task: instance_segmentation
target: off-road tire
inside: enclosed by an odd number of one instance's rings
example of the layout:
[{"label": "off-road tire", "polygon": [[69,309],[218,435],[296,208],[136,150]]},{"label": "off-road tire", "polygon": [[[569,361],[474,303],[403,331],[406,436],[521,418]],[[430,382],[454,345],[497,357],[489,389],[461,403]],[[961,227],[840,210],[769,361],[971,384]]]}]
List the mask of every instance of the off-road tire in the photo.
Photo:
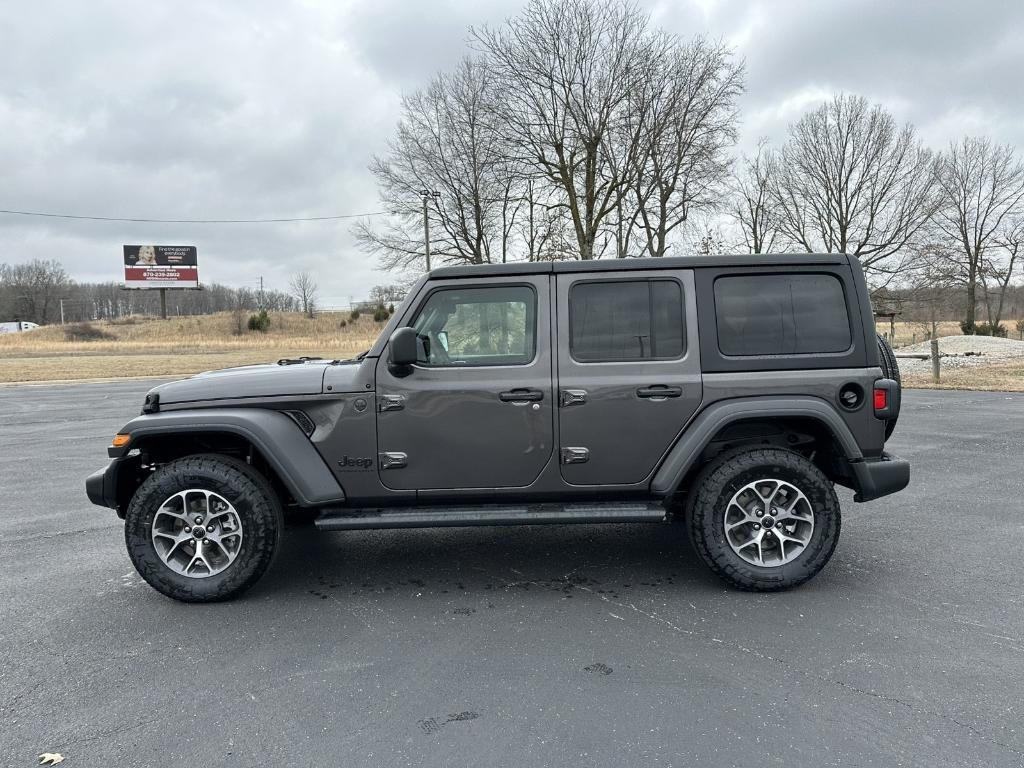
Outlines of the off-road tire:
[{"label": "off-road tire", "polygon": [[[160,467],[140,485],[129,503],[125,520],[125,538],[129,555],[137,571],[151,586],[168,597],[185,602],[213,602],[235,597],[253,585],[268,569],[279,547],[283,525],[280,501],[267,479],[243,461],[230,457],[210,454],[184,457]],[[152,539],[153,518],[161,504],[175,493],[188,489],[202,489],[215,492],[233,505],[242,522],[243,538],[236,559],[222,572],[203,578],[194,578],[176,573],[161,560],[154,547]]]},{"label": "off-road tire", "polygon": [[[890,344],[882,335],[877,334],[880,364],[884,377],[896,381],[900,396],[902,385],[901,377],[897,359]],[[894,431],[897,424],[899,413],[885,421],[885,437],[887,441]]]},{"label": "off-road tire", "polygon": [[[739,448],[716,457],[696,478],[686,502],[686,524],[693,547],[710,569],[729,584],[743,590],[764,592],[785,590],[802,584],[818,573],[829,561],[837,544],[841,526],[840,506],[832,482],[812,463],[796,452],[772,448]],[[766,567],[751,564],[735,553],[726,539],[724,528],[726,508],[733,495],[747,483],[766,478],[783,480],[798,488],[807,498],[814,513],[814,528],[806,548],[794,560],[781,565]]]}]

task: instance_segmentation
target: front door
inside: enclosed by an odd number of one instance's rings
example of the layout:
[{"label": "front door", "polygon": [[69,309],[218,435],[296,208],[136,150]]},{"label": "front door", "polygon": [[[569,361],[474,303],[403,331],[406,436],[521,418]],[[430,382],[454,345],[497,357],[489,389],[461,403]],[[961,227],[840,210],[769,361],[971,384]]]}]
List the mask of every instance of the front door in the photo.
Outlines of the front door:
[{"label": "front door", "polygon": [[702,387],[693,274],[690,270],[564,273],[557,275],[560,458],[562,478],[571,485],[635,484],[647,479],[701,403]]},{"label": "front door", "polygon": [[378,469],[382,484],[395,490],[522,487],[531,484],[545,467],[553,451],[553,388],[548,275],[490,279],[484,284],[465,279],[429,282],[429,288],[406,323],[417,330],[419,361],[406,371],[391,369],[385,350],[377,365]]}]

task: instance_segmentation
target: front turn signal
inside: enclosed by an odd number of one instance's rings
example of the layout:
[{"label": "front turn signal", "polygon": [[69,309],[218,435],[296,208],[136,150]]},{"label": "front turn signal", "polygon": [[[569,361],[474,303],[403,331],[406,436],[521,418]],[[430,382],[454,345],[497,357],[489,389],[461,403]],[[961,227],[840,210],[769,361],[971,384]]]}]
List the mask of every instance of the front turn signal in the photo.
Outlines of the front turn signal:
[{"label": "front turn signal", "polygon": [[111,447],[118,448],[123,447],[129,443],[131,438],[130,434],[118,433],[120,434],[115,435],[112,441]]}]

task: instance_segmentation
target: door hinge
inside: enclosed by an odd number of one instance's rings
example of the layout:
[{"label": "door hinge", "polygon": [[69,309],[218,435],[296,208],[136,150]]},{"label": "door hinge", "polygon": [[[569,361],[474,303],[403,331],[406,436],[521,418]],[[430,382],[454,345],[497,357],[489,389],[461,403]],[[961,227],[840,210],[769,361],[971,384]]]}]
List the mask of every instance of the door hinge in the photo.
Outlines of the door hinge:
[{"label": "door hinge", "polygon": [[401,395],[389,394],[385,394],[378,397],[378,411],[382,412],[394,410],[400,410],[404,408],[405,397]]},{"label": "door hinge", "polygon": [[400,452],[382,452],[378,454],[379,470],[385,470],[399,468],[403,468],[407,466],[407,454]]},{"label": "door hinge", "polygon": [[561,391],[560,396],[560,406],[565,407],[587,403],[587,391],[580,389],[566,389]]},{"label": "door hinge", "polygon": [[589,449],[584,447],[567,447],[561,449],[561,460],[563,464],[579,464],[586,463],[589,459]]}]

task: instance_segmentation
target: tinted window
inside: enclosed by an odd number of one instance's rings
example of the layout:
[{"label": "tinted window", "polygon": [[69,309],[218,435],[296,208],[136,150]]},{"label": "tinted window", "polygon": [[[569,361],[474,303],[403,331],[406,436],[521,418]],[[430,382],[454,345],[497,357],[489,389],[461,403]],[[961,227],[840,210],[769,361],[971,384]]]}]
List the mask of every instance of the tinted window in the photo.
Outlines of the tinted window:
[{"label": "tinted window", "polygon": [[846,351],[852,343],[849,319],[842,285],[835,276],[822,274],[801,274],[795,275],[766,274],[754,276],[720,277],[714,283],[719,348],[723,354],[738,356],[832,353]]},{"label": "tinted window", "polygon": [[532,289],[524,286],[497,286],[488,288],[443,289],[432,293],[413,323],[419,342],[418,363],[431,366],[514,365],[527,364],[533,360],[535,345],[536,299]]},{"label": "tinted window", "polygon": [[614,281],[575,284],[570,293],[570,351],[575,360],[586,362],[660,358],[671,359],[681,357],[683,350],[683,314],[681,286],[674,280]]}]

